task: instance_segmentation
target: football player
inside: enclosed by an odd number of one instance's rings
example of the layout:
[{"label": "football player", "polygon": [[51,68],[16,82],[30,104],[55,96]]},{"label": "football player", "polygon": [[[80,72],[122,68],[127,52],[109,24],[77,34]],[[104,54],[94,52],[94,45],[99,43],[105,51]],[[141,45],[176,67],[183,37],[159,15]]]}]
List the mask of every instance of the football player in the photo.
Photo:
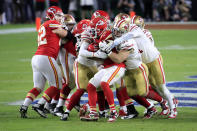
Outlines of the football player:
[{"label": "football player", "polygon": [[[171,93],[170,93],[165,84],[165,76],[163,67],[162,62],[163,64],[162,59],[159,52],[152,42],[153,41],[152,37],[150,40],[150,35],[146,35],[141,28],[134,24],[131,24],[130,29],[130,31],[124,35],[120,38],[119,38],[114,41],[114,45],[117,45],[124,41],[132,38],[133,39],[136,41],[140,52],[141,52],[142,60],[147,66],[149,70],[150,74],[149,78],[151,86],[160,94],[167,99],[171,110],[170,111],[169,119],[170,118],[175,118],[177,114],[176,108],[177,102],[177,101]],[[159,114],[164,115],[168,115],[169,111],[167,107],[166,106],[166,101],[164,100],[160,103],[163,109],[161,113]],[[131,20],[134,21],[136,20]]]},{"label": "football player", "polygon": [[88,51],[88,46],[91,39],[89,32],[89,28],[90,20],[86,20],[88,19],[84,20],[83,20],[78,23],[74,30],[75,34],[75,36],[79,38],[77,44],[77,50],[79,50],[77,59],[75,60],[74,65],[74,70],[75,82],[77,89],[73,95],[71,96],[70,101],[68,105],[66,110],[61,118],[61,120],[67,120],[70,112],[73,108],[80,100],[81,96],[83,95],[86,90],[86,89],[88,82],[94,75],[97,71],[96,65],[94,60],[90,59],[91,58],[95,56],[99,56],[99,52],[92,52]]},{"label": "football player", "polygon": [[[63,84],[62,88],[60,91],[60,97],[57,105],[55,109],[54,110],[54,114],[61,117],[64,112],[63,108],[65,103],[65,101],[70,93],[70,92],[75,86],[73,70],[73,65],[75,60],[77,56],[76,57],[76,52],[75,47],[76,39],[73,33],[73,37],[70,38],[65,40],[62,40],[63,47],[60,50],[59,55],[59,59],[63,69],[63,73],[65,78],[65,84]],[[64,23],[66,27],[67,27],[70,32],[72,31],[74,26],[75,26],[76,22],[73,16],[69,14],[65,14],[64,17]]]},{"label": "football player", "polygon": [[[97,89],[100,85],[102,89],[109,105],[110,110],[110,114],[108,122],[112,122],[116,120],[117,116],[117,114],[114,103],[114,98],[112,90],[110,89],[110,85],[111,85],[122,77],[123,77],[125,71],[125,67],[124,63],[118,63],[120,64],[115,63],[108,58],[107,60],[106,57],[103,64],[104,68],[100,70],[99,70],[89,82],[88,86],[87,87],[89,104],[90,106],[90,113],[88,114],[83,118],[80,119],[84,120],[82,119],[89,120],[97,120],[96,101],[96,87]],[[97,39],[99,39],[99,41],[107,40],[108,41],[112,41],[112,37],[111,32],[110,30],[106,30],[107,28],[107,22],[103,19],[98,17],[94,19],[92,19],[90,24],[92,32],[93,37]]]},{"label": "football player", "polygon": [[68,35],[68,31],[63,29],[62,30],[63,13],[61,9],[56,6],[52,6],[48,8],[46,12],[46,16],[48,20],[43,23],[40,27],[38,33],[38,48],[35,54],[32,58],[33,80],[34,84],[34,88],[29,91],[19,111],[21,115],[21,118],[26,118],[27,116],[27,111],[28,107],[39,94],[43,91],[45,86],[46,80],[49,82],[49,86],[50,86],[44,93],[44,94],[38,103],[32,106],[32,109],[36,111],[39,115],[43,117],[47,117],[43,110],[44,109],[44,105],[45,103],[50,101],[52,97],[54,97],[62,86],[61,80],[62,78],[60,69],[56,61],[58,54],[60,46],[60,40]]},{"label": "football player", "polygon": [[[167,99],[170,109],[170,110],[167,109],[162,111],[160,114],[161,115],[167,115],[169,114],[168,118],[176,118],[177,112],[176,108],[178,104],[178,101],[168,89],[166,86],[165,75],[163,67],[163,61],[160,51],[159,54],[155,57],[154,57],[155,59],[146,63],[146,64],[148,68],[150,73],[149,75],[149,79],[150,83],[154,89],[156,89],[159,93],[161,95],[166,99]],[[144,28],[145,26],[144,19],[140,16],[134,16],[131,24],[134,24],[141,28],[146,37],[150,40],[152,45],[150,46],[154,46],[156,49],[154,42],[154,40],[150,31],[149,30]],[[162,104],[161,106],[163,106]]]}]

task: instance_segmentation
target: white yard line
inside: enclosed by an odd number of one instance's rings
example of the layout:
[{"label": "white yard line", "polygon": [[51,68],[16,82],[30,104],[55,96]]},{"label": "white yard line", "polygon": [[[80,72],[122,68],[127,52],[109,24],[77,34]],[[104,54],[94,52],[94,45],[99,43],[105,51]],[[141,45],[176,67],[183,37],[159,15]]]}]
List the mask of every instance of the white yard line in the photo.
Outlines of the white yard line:
[{"label": "white yard line", "polygon": [[34,28],[20,28],[16,29],[6,29],[0,30],[0,34],[14,34],[23,33],[30,32],[34,32],[37,30]]}]

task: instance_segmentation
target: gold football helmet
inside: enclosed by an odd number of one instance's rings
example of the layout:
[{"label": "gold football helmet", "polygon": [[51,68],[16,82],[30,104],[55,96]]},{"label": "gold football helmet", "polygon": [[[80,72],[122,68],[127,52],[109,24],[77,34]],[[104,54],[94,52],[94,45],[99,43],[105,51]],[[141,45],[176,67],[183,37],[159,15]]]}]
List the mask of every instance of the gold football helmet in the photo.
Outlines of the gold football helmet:
[{"label": "gold football helmet", "polygon": [[144,29],[145,23],[144,24],[144,19],[140,16],[134,16],[132,20],[132,24],[135,24],[142,29]]},{"label": "gold football helmet", "polygon": [[116,16],[114,20],[114,22],[116,22],[120,20],[125,19],[129,21],[131,21],[131,19],[129,15],[125,13],[120,13],[117,15]]},{"label": "gold football helmet", "polygon": [[130,20],[126,19],[119,19],[121,20],[114,21],[113,26],[112,32],[114,37],[119,37],[123,35],[123,34],[128,32],[130,27]]},{"label": "gold football helmet", "polygon": [[64,23],[67,27],[69,31],[71,31],[76,23],[76,22],[75,18],[71,15],[69,14],[65,14],[64,17]]}]

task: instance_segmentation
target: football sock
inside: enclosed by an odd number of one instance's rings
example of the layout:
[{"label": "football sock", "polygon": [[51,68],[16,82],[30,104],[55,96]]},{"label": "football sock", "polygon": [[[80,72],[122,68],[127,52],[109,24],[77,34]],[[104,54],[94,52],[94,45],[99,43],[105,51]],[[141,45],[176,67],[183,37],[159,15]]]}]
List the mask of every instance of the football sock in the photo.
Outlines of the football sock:
[{"label": "football sock", "polygon": [[85,91],[82,89],[77,89],[75,93],[71,96],[70,101],[67,107],[67,109],[71,111],[75,105],[79,102],[81,97],[84,93]]},{"label": "football sock", "polygon": [[71,91],[71,89],[69,87],[69,85],[68,87],[65,83],[60,91],[60,98],[66,100],[68,96]]},{"label": "football sock", "polygon": [[96,104],[97,98],[96,87],[90,83],[89,83],[87,87],[88,95],[88,99],[90,108],[90,112],[93,112],[91,111],[96,112]]},{"label": "football sock", "polygon": [[110,110],[114,112],[115,110],[116,112],[115,107],[114,100],[114,96],[112,90],[110,88],[109,84],[105,82],[101,82],[101,87],[103,90],[104,94],[106,97],[107,101],[109,105]]},{"label": "football sock", "polygon": [[160,85],[162,86],[163,91],[164,95],[168,102],[170,109],[174,109],[175,107],[173,100],[174,96],[173,96],[171,92],[170,94],[170,92],[167,88],[165,84]]},{"label": "football sock", "polygon": [[149,91],[146,97],[147,98],[152,99],[150,100],[154,100],[160,103],[164,100],[163,99],[156,91],[151,88],[149,88]]},{"label": "football sock", "polygon": [[118,89],[116,89],[116,95],[120,105],[120,107],[123,106],[125,106],[125,102],[124,97],[122,93],[122,90]]},{"label": "football sock", "polygon": [[97,91],[97,100],[99,108],[99,111],[104,111],[105,109],[105,97],[103,91],[99,91],[98,93]]},{"label": "football sock", "polygon": [[48,88],[44,93],[42,97],[43,98],[48,102],[59,92],[59,89],[53,86],[52,86]]},{"label": "football sock", "polygon": [[25,106],[29,106],[33,101],[40,93],[36,88],[31,89],[29,92],[28,92],[23,104]]},{"label": "football sock", "polygon": [[152,105],[145,99],[147,98],[137,95],[135,96],[133,96],[132,99],[133,99],[141,105],[142,105],[146,108],[150,107]]}]

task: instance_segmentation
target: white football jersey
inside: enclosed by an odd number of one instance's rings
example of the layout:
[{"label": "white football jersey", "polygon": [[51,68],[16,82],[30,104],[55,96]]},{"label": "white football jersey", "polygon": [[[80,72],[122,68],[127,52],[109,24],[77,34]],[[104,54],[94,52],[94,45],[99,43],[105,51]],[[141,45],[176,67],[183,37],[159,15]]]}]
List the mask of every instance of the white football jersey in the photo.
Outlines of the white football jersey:
[{"label": "white football jersey", "polygon": [[137,42],[137,44],[139,51],[141,54],[143,63],[149,63],[153,61],[159,57],[160,53],[156,47],[154,45],[150,39],[150,36],[143,32],[143,30],[139,27],[135,25],[132,25],[130,29],[130,32],[128,33],[131,37],[132,38]]},{"label": "white football jersey", "polygon": [[125,65],[126,63],[126,68],[129,69],[135,69],[139,67],[142,63],[141,54],[139,52],[137,44],[135,40],[133,39],[128,39],[130,40],[126,40],[121,43],[117,48],[117,50],[126,49],[126,50],[130,50],[130,53],[127,59],[126,60]]},{"label": "white football jersey", "polygon": [[95,61],[87,57],[92,57],[92,53],[94,52],[89,52],[87,49],[89,44],[87,43],[82,43],[81,45],[77,59],[77,61],[81,64],[88,66],[95,66],[96,65]]}]

